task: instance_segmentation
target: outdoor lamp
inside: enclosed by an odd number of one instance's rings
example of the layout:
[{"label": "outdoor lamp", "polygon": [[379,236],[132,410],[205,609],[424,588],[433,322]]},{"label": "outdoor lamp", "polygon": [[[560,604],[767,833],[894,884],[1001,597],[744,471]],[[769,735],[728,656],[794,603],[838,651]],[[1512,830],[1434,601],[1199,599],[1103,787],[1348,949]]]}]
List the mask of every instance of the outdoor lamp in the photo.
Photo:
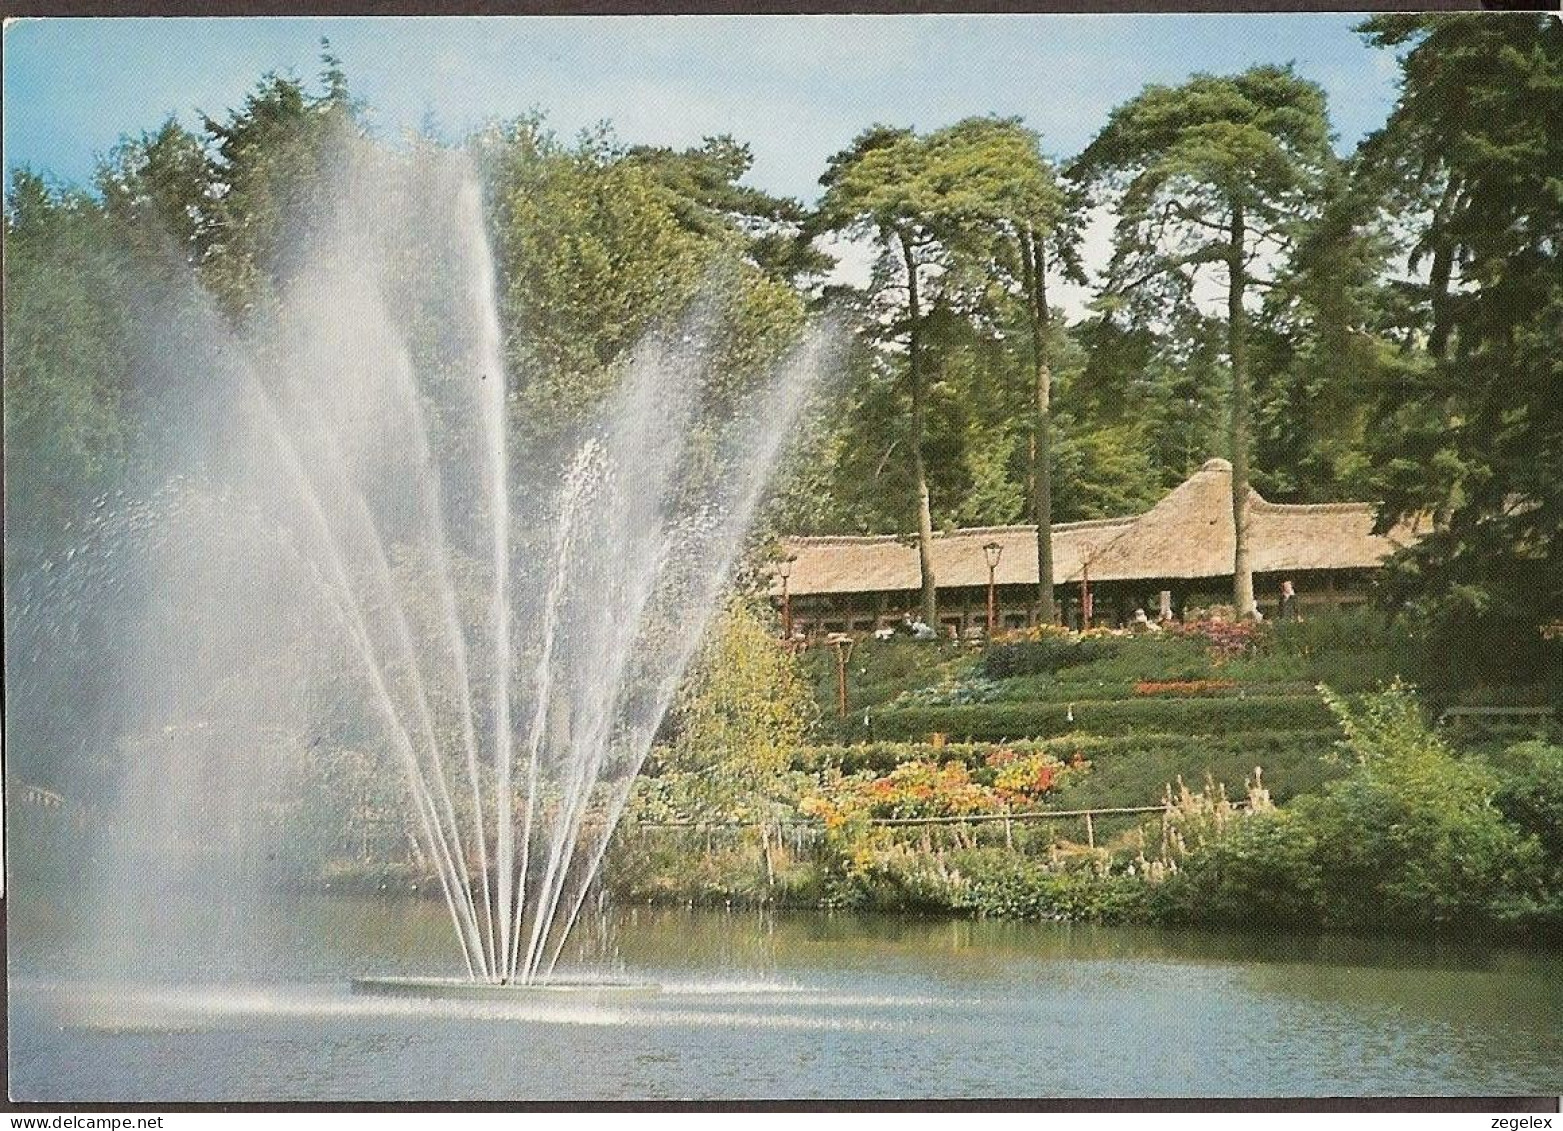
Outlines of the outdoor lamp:
[{"label": "outdoor lamp", "polygon": [[991,541],[982,547],[988,568],[989,576],[988,585],[987,624],[986,636],[991,640],[996,630],[997,615],[996,598],[996,569],[1002,553],[1003,546],[996,541]]},{"label": "outdoor lamp", "polygon": [[796,553],[785,556],[777,565],[776,571],[782,582],[782,605],[783,637],[784,641],[791,641],[793,634],[793,627],[790,606],[790,596],[788,584],[793,565],[797,559]]}]

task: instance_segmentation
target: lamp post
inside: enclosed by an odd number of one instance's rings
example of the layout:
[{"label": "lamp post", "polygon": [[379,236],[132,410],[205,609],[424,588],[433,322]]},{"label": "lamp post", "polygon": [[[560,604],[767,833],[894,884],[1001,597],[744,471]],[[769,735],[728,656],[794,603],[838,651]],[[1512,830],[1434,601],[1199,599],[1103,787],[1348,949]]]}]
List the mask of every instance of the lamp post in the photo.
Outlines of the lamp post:
[{"label": "lamp post", "polygon": [[847,701],[846,664],[855,642],[851,635],[844,633],[832,633],[825,642],[836,650],[838,677],[838,710],[840,719],[844,722],[847,717]]},{"label": "lamp post", "polygon": [[797,558],[797,554],[789,554],[778,563],[777,571],[782,583],[782,612],[783,640],[788,642],[792,641],[793,629],[790,605],[789,580],[793,565]]},{"label": "lamp post", "polygon": [[997,620],[996,591],[996,569],[1002,553],[1003,546],[996,541],[991,541],[982,547],[989,572],[987,603],[987,636],[990,642],[996,632]]}]

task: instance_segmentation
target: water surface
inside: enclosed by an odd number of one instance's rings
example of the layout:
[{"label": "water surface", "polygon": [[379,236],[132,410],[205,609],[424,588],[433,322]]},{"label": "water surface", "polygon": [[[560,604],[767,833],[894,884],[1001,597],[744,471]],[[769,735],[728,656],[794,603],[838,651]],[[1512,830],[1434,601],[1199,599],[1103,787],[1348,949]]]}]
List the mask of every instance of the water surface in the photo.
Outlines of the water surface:
[{"label": "water surface", "polygon": [[629,910],[593,923],[575,967],[659,983],[657,995],[522,994],[513,1002],[422,1002],[351,996],[346,981],[355,974],[457,974],[445,908],[419,899],[356,900],[308,900],[268,933],[256,918],[250,943],[205,956],[143,955],[157,976],[128,981],[102,965],[100,952],[75,946],[70,912],[44,906],[14,917],[10,1004],[11,1088],[16,1099],[139,1100],[460,1100],[1401,1095],[1557,1094],[1563,1081],[1563,957],[1554,953],[1397,940],[1307,939],[1123,928],[904,919],[833,914]]}]

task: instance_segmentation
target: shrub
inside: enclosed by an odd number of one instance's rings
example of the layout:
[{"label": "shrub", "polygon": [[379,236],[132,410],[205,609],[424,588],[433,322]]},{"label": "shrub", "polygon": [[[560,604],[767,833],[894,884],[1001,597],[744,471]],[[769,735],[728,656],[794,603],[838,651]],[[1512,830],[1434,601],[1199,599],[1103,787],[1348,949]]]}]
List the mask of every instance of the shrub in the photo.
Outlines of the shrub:
[{"label": "shrub", "polygon": [[1010,642],[996,645],[985,652],[982,661],[983,675],[996,680],[1026,675],[1051,674],[1062,668],[1095,661],[1115,654],[1124,642],[1117,637],[1080,637],[1050,634],[1038,640]]},{"label": "shrub", "polygon": [[1500,757],[1500,784],[1494,796],[1494,803],[1500,812],[1522,830],[1536,836],[1556,881],[1563,882],[1563,747],[1532,740],[1511,746]]},{"label": "shrub", "polygon": [[1404,628],[1382,611],[1368,607],[1357,609],[1324,613],[1297,620],[1280,620],[1270,623],[1264,648],[1266,652],[1310,658],[1333,652],[1357,653],[1367,651],[1405,652],[1409,644],[1409,637]]},{"label": "shrub", "polygon": [[1030,807],[1065,780],[1072,771],[1046,753],[1017,754],[1010,749],[991,753],[981,768],[975,771],[962,761],[903,761],[882,776],[824,774],[818,788],[799,803],[802,814],[821,819],[831,831],[862,824],[868,818],[952,817],[999,813]]},{"label": "shrub", "polygon": [[1250,681],[1193,679],[1124,681],[1086,680],[1061,681],[1053,676],[1035,676],[1010,679],[994,685],[996,692],[989,701],[1029,703],[1035,702],[1074,703],[1136,698],[1211,697],[1236,697],[1279,695],[1312,695],[1318,683],[1313,679],[1294,679],[1263,681]]},{"label": "shrub", "polygon": [[900,847],[893,847],[864,855],[832,871],[825,902],[829,907],[896,912],[948,912],[961,906],[962,877],[948,868],[943,860]]},{"label": "shrub", "polygon": [[896,706],[946,706],[988,702],[1000,697],[1000,684],[978,675],[970,675],[963,679],[950,676],[933,686],[903,692],[891,702]]},{"label": "shrub", "polygon": [[1329,924],[1353,927],[1484,922],[1493,918],[1495,906],[1534,886],[1540,849],[1506,822],[1494,803],[1498,780],[1490,768],[1477,761],[1459,759],[1424,723],[1414,696],[1399,685],[1354,705],[1330,695],[1329,701],[1347,735],[1344,746],[1356,763],[1348,775],[1326,786],[1323,795],[1300,799],[1295,809],[1315,837]]},{"label": "shrub", "polygon": [[943,708],[888,708],[871,715],[870,725],[879,739],[911,739],[939,733],[968,740],[997,741],[1073,733],[1115,735],[1147,731],[1217,734],[1238,730],[1276,730],[1322,729],[1330,724],[1331,715],[1317,695],[1298,696],[1255,696],[1246,698],[1144,699],[1015,704],[995,703]]},{"label": "shrub", "polygon": [[1151,697],[1171,695],[1182,696],[1205,696],[1237,689],[1237,685],[1232,680],[1198,680],[1154,681],[1142,680],[1134,685],[1133,691],[1136,696]]},{"label": "shrub", "polygon": [[1121,922],[1142,918],[1147,904],[1147,885],[1139,877],[1097,871],[1093,868],[1064,869],[1000,849],[970,849],[950,854],[953,868],[963,882],[952,888],[954,908],[983,916],[1024,919],[1058,919],[1074,921]]},{"label": "shrub", "polygon": [[1110,653],[1059,670],[1057,677],[1061,684],[1117,683],[1130,685],[1142,680],[1176,681],[1209,679],[1217,676],[1217,666],[1211,651],[1201,639],[1164,633],[1117,638]]},{"label": "shrub", "polygon": [[1189,782],[1203,782],[1207,777],[1237,795],[1256,766],[1263,766],[1266,783],[1277,803],[1319,788],[1327,781],[1344,774],[1346,768],[1330,757],[1339,731],[1332,729],[1280,733],[1246,732],[1207,736],[1167,735],[1135,735],[1099,740],[1100,744],[1084,747],[1091,762],[1091,773],[1072,777],[1060,790],[1056,804],[1063,809],[1146,805],[1159,801],[1165,786],[1180,777]]},{"label": "shrub", "polygon": [[1306,824],[1287,811],[1269,810],[1230,820],[1216,835],[1182,860],[1180,868],[1152,889],[1151,906],[1158,917],[1177,922],[1317,926],[1323,914],[1322,874],[1315,858],[1318,843]]},{"label": "shrub", "polygon": [[[883,703],[906,691],[964,677],[978,666],[979,660],[968,648],[941,641],[922,642],[899,639],[880,641],[868,639],[856,642],[849,663],[849,701],[856,710]],[[812,689],[825,720],[832,720],[836,712],[837,670],[835,651],[829,647],[810,647],[799,657],[799,665]]]},{"label": "shrub", "polygon": [[1204,645],[1215,658],[1224,659],[1240,656],[1255,651],[1268,636],[1269,626],[1258,621],[1210,618],[1168,623],[1164,628],[1170,637],[1194,640]]},{"label": "shrub", "polygon": [[1386,685],[1403,673],[1403,655],[1388,651],[1358,650],[1330,650],[1306,656],[1283,652],[1262,652],[1230,660],[1221,669],[1223,676],[1248,684],[1265,681],[1303,680],[1312,685],[1323,683],[1342,691],[1352,692],[1373,690]]},{"label": "shrub", "polygon": [[1084,735],[1004,743],[953,743],[937,748],[925,742],[876,742],[870,744],[804,747],[795,752],[793,765],[799,773],[835,770],[847,776],[867,771],[884,775],[904,761],[962,761],[982,780],[980,768],[996,753],[1007,750],[1019,757],[1043,752],[1064,765],[1088,760],[1092,772],[1068,775],[1056,790],[1057,804],[1064,808],[1130,806],[1156,803],[1164,786],[1181,775],[1187,781],[1201,781],[1208,775],[1235,791],[1257,764],[1265,768],[1267,783],[1278,803],[1300,793],[1318,789],[1323,783],[1346,772],[1346,767],[1330,757],[1341,732],[1332,727],[1288,732],[1242,731],[1213,735],[1142,733],[1110,737]]}]

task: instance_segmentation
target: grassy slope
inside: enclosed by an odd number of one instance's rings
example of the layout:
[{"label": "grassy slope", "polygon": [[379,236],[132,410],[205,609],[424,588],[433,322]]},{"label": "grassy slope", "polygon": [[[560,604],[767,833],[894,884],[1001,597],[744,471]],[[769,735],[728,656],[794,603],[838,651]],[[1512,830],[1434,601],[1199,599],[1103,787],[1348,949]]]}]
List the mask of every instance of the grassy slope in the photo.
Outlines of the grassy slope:
[{"label": "grassy slope", "polygon": [[[1067,758],[1076,748],[1093,763],[1092,773],[1077,776],[1056,797],[1058,807],[1107,807],[1152,804],[1177,776],[1198,789],[1209,776],[1237,796],[1256,765],[1265,768],[1265,783],[1279,801],[1315,789],[1344,770],[1332,757],[1336,731],[1311,687],[1320,682],[1351,692],[1392,680],[1399,666],[1397,644],[1381,623],[1356,614],[1279,627],[1255,654],[1221,661],[1196,642],[1155,637],[1126,638],[1079,651],[1084,662],[989,679],[981,651],[949,643],[860,642],[848,662],[849,722],[837,724],[835,653],[823,648],[811,650],[801,660],[821,706],[820,742],[845,739],[850,745],[800,751],[799,768],[830,764],[885,773],[898,757],[979,759],[987,752],[982,743],[1036,737]],[[1202,680],[1232,684],[1208,689],[1198,696],[1135,694],[1136,682]],[[937,751],[925,742],[934,731],[975,740],[978,745]],[[878,743],[865,745],[864,714]]]}]

